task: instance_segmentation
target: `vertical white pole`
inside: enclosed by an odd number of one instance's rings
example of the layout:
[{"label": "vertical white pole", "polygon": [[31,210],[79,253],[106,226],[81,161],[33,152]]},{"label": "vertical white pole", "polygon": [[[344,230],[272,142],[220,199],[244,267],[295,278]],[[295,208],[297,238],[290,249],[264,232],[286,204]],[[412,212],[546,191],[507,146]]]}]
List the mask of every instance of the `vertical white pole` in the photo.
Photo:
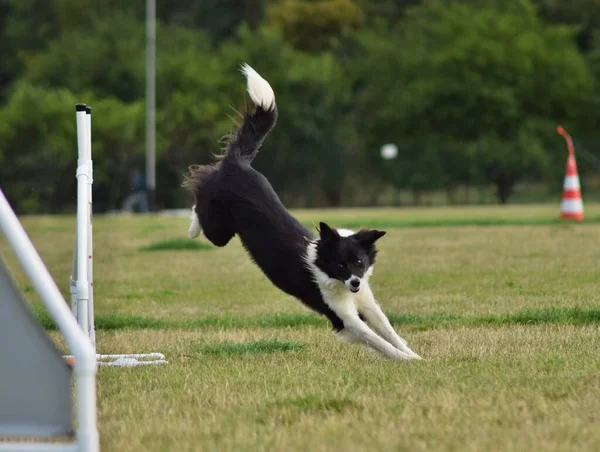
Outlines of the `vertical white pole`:
[{"label": "vertical white pole", "polygon": [[77,302],[77,290],[76,285],[77,279],[77,233],[76,231],[75,236],[73,252],[72,269],[70,279],[71,310],[75,318],[77,318],[78,307]]},{"label": "vertical white pole", "polygon": [[[95,343],[93,299],[92,236],[92,200],[91,195],[93,179],[93,172],[91,156],[91,108],[79,103],[76,108],[77,114],[78,148],[77,191],[77,234],[76,239],[77,273],[78,277],[76,281],[78,312],[78,321],[85,335],[89,338],[94,349],[94,363],[95,361]],[[78,412],[78,437],[79,449],[83,451],[90,450],[95,451],[99,450],[96,411],[89,408],[96,406],[95,387],[95,370],[90,367],[86,368],[82,367],[78,369],[77,390],[79,395]]]},{"label": "vertical white pole", "polygon": [[87,266],[88,262],[88,235],[89,215],[88,211],[89,169],[89,160],[86,155],[87,147],[86,136],[86,106],[83,104],[76,104],[76,112],[78,147],[78,152],[79,156],[76,176],[77,178],[77,250],[77,315],[78,323],[88,338],[89,336],[88,313],[89,289],[87,278],[88,276]]},{"label": "vertical white pole", "polygon": [[92,199],[93,171],[92,149],[91,130],[91,107],[86,107],[86,143],[87,145],[86,156],[88,160],[88,208],[89,213],[88,236],[88,274],[89,292],[88,315],[88,328],[91,341],[94,348],[96,343],[95,338],[94,305],[93,274],[93,237],[92,224],[93,220]]}]

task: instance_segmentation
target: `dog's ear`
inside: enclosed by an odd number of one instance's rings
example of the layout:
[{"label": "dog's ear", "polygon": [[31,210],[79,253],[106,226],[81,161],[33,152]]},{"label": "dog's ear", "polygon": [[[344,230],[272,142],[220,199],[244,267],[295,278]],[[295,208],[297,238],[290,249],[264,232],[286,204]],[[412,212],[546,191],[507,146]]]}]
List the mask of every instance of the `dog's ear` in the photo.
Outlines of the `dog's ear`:
[{"label": "dog's ear", "polygon": [[386,231],[370,230],[364,229],[356,233],[354,237],[359,243],[365,246],[372,246],[375,242],[386,234]]},{"label": "dog's ear", "polygon": [[320,222],[319,227],[319,231],[321,240],[325,241],[328,240],[335,240],[340,238],[340,237],[337,231],[331,228],[330,226],[323,222]]}]

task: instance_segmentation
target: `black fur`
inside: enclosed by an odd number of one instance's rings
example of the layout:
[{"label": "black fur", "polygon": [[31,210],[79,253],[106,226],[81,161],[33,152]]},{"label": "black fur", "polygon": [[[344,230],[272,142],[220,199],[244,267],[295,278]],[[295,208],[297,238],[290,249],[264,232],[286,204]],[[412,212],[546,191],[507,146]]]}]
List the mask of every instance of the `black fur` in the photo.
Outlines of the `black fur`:
[{"label": "black fur", "polygon": [[[277,108],[275,104],[270,112],[258,106],[253,113],[246,114],[238,131],[227,139],[225,151],[213,165],[190,167],[184,184],[194,195],[199,223],[207,239],[217,246],[225,246],[236,233],[252,259],[276,287],[301,301],[311,309],[327,317],[336,331],[342,330],[344,326],[342,321],[323,300],[320,290],[305,262],[305,255],[308,243],[316,237],[289,214],[266,178],[250,166],[265,138],[277,121]],[[374,242],[378,233],[365,231],[356,235],[363,238],[353,239],[346,250],[358,246],[368,261],[373,261],[375,256]],[[331,241],[324,240],[319,251],[330,257],[336,248]],[[321,234],[324,230],[335,231],[321,224]],[[355,255],[348,251],[343,258]]]},{"label": "black fur", "polygon": [[276,287],[298,299],[315,311],[326,316],[337,331],[343,329],[343,323],[323,301],[320,291],[310,274],[303,259],[308,241],[314,239],[313,235],[288,213],[266,178],[250,166],[251,162],[267,134],[274,126],[277,118],[276,106],[270,113],[258,106],[253,114],[246,114],[238,133],[231,137],[225,154],[214,165],[191,167],[184,184],[194,194],[199,222],[207,239],[217,246],[225,246],[236,233],[251,257]]}]

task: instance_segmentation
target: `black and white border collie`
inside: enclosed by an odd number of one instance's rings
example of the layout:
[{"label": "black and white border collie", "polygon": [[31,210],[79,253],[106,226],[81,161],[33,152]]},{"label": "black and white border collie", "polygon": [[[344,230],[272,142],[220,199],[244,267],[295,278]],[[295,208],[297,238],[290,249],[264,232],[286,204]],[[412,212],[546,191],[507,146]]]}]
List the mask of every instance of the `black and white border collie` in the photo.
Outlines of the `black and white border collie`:
[{"label": "black and white border collie", "polygon": [[240,69],[247,79],[247,90],[256,107],[254,111],[246,113],[237,131],[225,138],[225,150],[212,165],[190,167],[183,185],[193,193],[195,202],[191,215],[191,223],[188,233],[192,239],[203,232],[209,241],[220,247],[225,246],[236,233],[252,259],[276,287],[298,299],[311,309],[327,317],[340,338],[368,345],[385,357],[397,359],[421,359],[395,331],[374,298],[369,282],[373,269],[377,252],[375,243],[386,232],[373,230],[352,231],[332,228],[320,222],[319,237],[315,236],[290,215],[266,178],[250,166],[266,136],[276,124],[278,113],[274,93],[269,83],[247,64]]}]

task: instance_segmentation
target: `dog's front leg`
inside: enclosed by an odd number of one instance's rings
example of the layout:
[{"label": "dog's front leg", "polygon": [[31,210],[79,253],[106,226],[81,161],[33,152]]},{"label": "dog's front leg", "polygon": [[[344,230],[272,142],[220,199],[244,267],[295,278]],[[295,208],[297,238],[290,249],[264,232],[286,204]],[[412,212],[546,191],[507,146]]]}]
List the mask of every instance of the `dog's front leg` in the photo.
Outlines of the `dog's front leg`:
[{"label": "dog's front leg", "polygon": [[329,304],[330,307],[343,322],[344,329],[339,333],[341,337],[347,340],[356,341],[360,342],[374,349],[386,357],[394,359],[422,359],[408,348],[410,354],[395,347],[390,343],[383,339],[370,329],[360,318],[353,302],[349,300],[342,304],[335,303]]},{"label": "dog's front leg", "polygon": [[367,323],[394,347],[418,359],[422,358],[408,347],[406,341],[397,334],[387,317],[381,309],[375,299],[369,284],[364,284],[357,295],[357,306],[360,313],[365,319]]}]

